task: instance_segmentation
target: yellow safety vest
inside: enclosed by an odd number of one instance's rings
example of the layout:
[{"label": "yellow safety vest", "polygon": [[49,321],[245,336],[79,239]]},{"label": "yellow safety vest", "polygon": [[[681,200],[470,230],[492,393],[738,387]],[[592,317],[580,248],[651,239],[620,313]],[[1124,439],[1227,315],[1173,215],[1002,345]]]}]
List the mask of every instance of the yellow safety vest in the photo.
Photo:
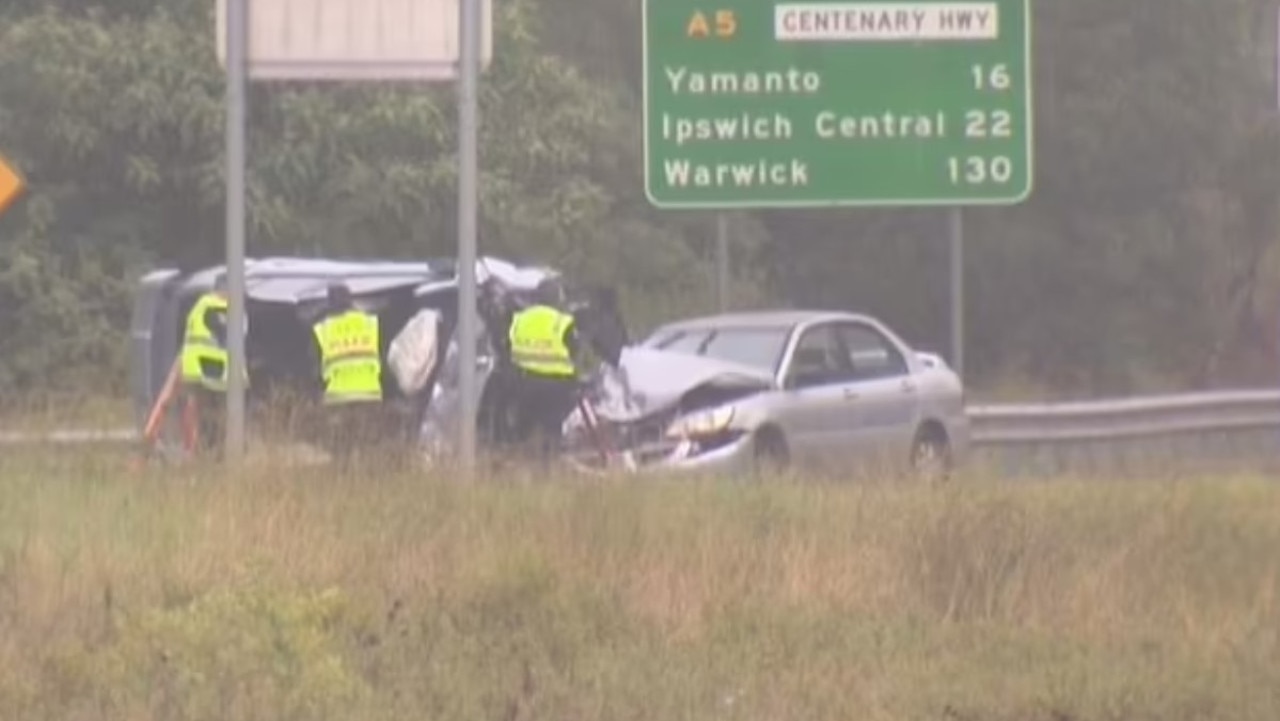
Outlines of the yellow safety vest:
[{"label": "yellow safety vest", "polygon": [[573,322],[573,317],[551,306],[539,305],[522,310],[513,317],[509,333],[512,361],[516,366],[532,374],[549,376],[570,377],[575,375],[575,369],[569,349],[564,341],[564,334]]},{"label": "yellow safety vest", "polygon": [[[213,391],[225,391],[227,387],[229,362],[228,353],[217,341],[212,331],[204,322],[205,313],[211,309],[226,312],[228,305],[227,300],[214,293],[206,293],[198,299],[191,309],[187,317],[183,346],[181,352],[181,369],[184,382],[202,386]],[[218,369],[213,377],[205,374],[204,361],[210,362]]]},{"label": "yellow safety vest", "polygon": [[378,317],[358,310],[350,310],[341,314],[329,317],[316,324],[314,332],[321,349],[322,374],[325,385],[325,404],[336,404],[366,401],[380,401],[382,397]]}]

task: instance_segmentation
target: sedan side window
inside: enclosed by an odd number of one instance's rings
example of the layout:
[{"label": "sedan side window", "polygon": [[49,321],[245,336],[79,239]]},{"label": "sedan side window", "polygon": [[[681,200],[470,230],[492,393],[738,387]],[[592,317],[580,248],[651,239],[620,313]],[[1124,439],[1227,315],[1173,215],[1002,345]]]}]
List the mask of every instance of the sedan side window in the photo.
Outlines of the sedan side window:
[{"label": "sedan side window", "polygon": [[846,323],[840,326],[838,333],[840,340],[843,344],[847,358],[852,368],[852,376],[858,380],[868,380],[905,375],[908,371],[906,360],[891,341],[875,329],[864,324]]},{"label": "sedan side window", "polygon": [[832,325],[822,325],[805,330],[797,342],[786,377],[788,387],[799,388],[811,387],[846,382],[852,377],[853,369],[849,362],[849,355],[844,351]]}]

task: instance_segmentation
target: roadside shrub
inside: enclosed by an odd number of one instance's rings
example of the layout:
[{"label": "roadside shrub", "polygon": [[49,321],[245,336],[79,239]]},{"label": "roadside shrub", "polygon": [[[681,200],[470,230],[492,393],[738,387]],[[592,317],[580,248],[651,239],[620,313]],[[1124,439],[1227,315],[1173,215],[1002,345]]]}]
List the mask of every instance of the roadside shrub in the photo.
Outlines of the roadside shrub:
[{"label": "roadside shrub", "polygon": [[[178,607],[150,611],[137,618],[120,622],[112,640],[93,652],[71,649],[55,656],[46,667],[44,712],[48,718],[150,718],[180,721],[317,721],[349,718],[369,692],[363,681],[345,663],[333,632],[347,610],[343,595],[334,590],[302,595],[254,587],[213,591]],[[60,699],[79,699],[80,708],[58,708]]]}]

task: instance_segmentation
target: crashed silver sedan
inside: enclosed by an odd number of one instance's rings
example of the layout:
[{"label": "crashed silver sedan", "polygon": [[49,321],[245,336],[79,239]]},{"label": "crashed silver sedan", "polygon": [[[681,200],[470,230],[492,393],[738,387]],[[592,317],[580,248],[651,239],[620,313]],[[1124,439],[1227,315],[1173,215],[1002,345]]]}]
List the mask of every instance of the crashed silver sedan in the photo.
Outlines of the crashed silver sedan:
[{"label": "crashed silver sedan", "polygon": [[772,311],[710,316],[671,323],[657,329],[643,343],[624,352],[620,372],[606,376],[588,410],[595,422],[588,423],[581,409],[566,421],[565,434],[572,464],[582,469],[628,468],[634,470],[679,469],[739,470],[792,464],[849,475],[864,470],[910,469],[932,475],[945,474],[969,448],[969,433],[962,382],[939,356],[914,350],[884,324],[866,315],[823,311]]}]

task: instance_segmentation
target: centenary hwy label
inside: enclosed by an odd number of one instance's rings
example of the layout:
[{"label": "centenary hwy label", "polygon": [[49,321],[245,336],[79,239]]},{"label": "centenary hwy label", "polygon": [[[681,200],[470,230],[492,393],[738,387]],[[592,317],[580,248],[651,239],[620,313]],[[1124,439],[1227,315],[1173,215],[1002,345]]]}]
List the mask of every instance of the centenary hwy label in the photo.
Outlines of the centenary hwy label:
[{"label": "centenary hwy label", "polygon": [[645,187],[651,204],[672,208],[773,207],[835,205],[931,205],[1012,204],[1026,199],[1031,189],[1031,110],[1028,0],[900,2],[764,2],[745,0],[644,0]]}]

